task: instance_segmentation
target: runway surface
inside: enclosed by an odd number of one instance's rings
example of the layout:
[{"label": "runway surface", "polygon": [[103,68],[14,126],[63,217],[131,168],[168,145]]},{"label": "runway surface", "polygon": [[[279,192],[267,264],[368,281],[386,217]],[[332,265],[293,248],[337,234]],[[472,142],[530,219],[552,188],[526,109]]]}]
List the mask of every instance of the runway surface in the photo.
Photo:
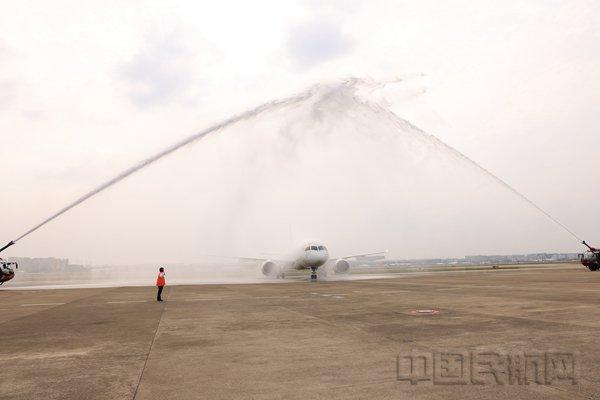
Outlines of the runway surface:
[{"label": "runway surface", "polygon": [[[593,273],[573,264],[540,269],[494,270],[453,273],[414,274],[383,279],[312,282],[298,281],[285,284],[225,284],[166,287],[163,303],[154,302],[154,287],[126,287],[49,290],[0,290],[0,398],[5,399],[374,399],[420,398],[427,399],[566,399],[600,399],[600,353],[596,341],[600,324],[600,272]],[[415,372],[407,368],[411,353],[415,361]],[[427,360],[428,366],[420,372],[420,360]],[[432,315],[416,311],[434,309]],[[522,375],[515,366],[527,367]]]}]

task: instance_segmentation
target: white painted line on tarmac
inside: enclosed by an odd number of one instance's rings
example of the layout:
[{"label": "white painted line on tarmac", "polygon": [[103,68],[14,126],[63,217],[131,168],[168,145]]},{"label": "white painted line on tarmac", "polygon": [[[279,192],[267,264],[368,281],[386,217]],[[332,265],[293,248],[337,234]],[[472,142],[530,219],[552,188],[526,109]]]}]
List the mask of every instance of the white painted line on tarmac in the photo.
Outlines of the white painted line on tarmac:
[{"label": "white painted line on tarmac", "polygon": [[313,293],[315,292],[311,293],[313,295],[325,297],[328,297],[340,299],[344,298],[343,295],[345,294],[336,294],[318,293]]},{"label": "white painted line on tarmac", "polygon": [[255,299],[279,299],[288,298],[291,296],[266,296],[262,297],[255,297]]},{"label": "white painted line on tarmac", "polygon": [[50,306],[63,305],[67,303],[33,303],[31,304],[23,304],[19,305],[22,307],[33,306]]}]

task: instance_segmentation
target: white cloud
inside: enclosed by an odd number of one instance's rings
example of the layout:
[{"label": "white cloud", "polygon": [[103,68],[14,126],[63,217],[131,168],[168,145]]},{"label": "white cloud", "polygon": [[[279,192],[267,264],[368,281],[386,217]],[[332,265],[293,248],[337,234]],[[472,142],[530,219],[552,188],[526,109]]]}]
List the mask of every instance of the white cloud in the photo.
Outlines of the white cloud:
[{"label": "white cloud", "polygon": [[14,101],[17,98],[18,88],[16,81],[12,80],[0,80],[0,111],[9,107]]},{"label": "white cloud", "polygon": [[134,104],[141,108],[162,105],[172,102],[187,103],[193,101],[198,84],[197,76],[201,72],[195,69],[195,55],[190,49],[181,35],[172,33],[165,35],[154,35],[147,41],[146,46],[129,61],[118,69],[119,77],[126,82],[129,97]]},{"label": "white cloud", "polygon": [[8,63],[10,59],[14,57],[14,52],[7,46],[0,42],[0,111],[9,107],[17,98],[19,88],[18,81],[8,73],[9,68]]},{"label": "white cloud", "polygon": [[340,26],[329,21],[320,20],[306,23],[294,27],[290,30],[287,44],[289,53],[294,62],[300,66],[309,67],[349,54],[353,47],[354,43],[352,39],[341,31]]}]

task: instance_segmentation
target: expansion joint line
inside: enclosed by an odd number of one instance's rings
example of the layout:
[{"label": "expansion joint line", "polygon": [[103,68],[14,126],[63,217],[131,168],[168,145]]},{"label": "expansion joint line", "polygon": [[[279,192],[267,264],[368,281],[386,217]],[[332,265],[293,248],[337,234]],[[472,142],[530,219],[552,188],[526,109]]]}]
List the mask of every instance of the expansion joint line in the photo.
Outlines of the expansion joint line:
[{"label": "expansion joint line", "polygon": [[[158,333],[166,305],[163,302],[160,315],[153,337],[149,347],[143,367],[139,377],[133,397],[133,400],[135,400],[137,396],[138,392],[145,370],[154,344]],[[167,295],[170,290],[169,286],[167,289]],[[169,296],[164,296],[168,299]]]}]

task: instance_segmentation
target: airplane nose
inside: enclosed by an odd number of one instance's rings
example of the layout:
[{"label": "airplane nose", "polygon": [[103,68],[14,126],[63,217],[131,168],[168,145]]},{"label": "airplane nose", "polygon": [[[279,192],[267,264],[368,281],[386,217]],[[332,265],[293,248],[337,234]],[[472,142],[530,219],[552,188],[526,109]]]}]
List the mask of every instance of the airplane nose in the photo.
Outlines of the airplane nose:
[{"label": "airplane nose", "polygon": [[309,265],[318,267],[322,265],[327,261],[328,257],[327,253],[322,251],[312,251],[308,253],[307,254],[307,260]]}]

